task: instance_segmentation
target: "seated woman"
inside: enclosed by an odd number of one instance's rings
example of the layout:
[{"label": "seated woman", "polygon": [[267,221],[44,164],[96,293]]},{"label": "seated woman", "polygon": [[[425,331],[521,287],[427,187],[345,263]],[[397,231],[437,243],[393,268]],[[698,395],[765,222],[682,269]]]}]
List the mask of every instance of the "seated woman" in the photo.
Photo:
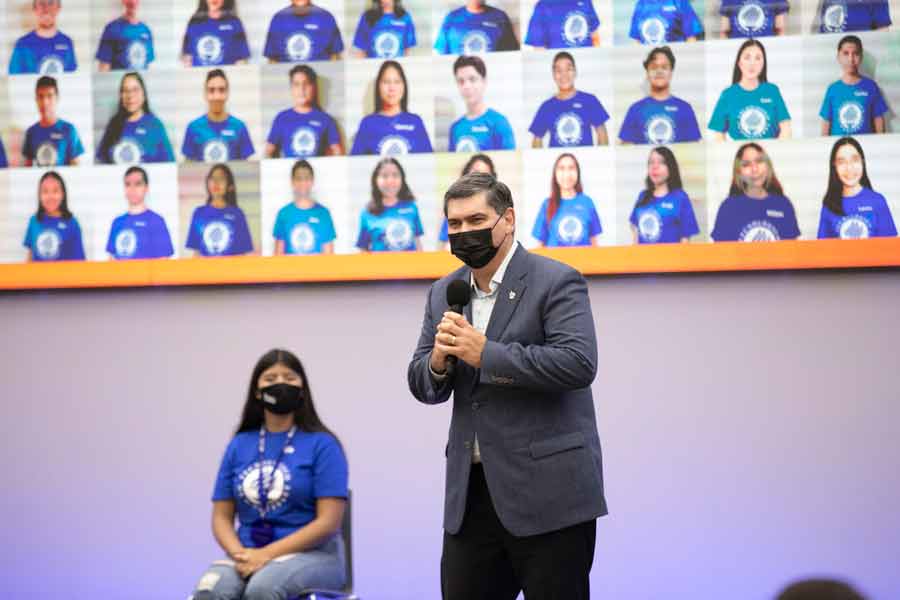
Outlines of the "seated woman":
[{"label": "seated woman", "polygon": [[[348,465],[340,443],[320,420],[314,406],[309,382],[299,359],[287,350],[275,349],[262,356],[253,370],[240,424],[225,451],[213,492],[212,530],[215,538],[230,559],[215,561],[201,578],[192,596],[193,600],[215,600],[245,598],[291,598],[310,587],[341,588],[346,578],[344,547],[339,532],[348,491]],[[239,525],[235,532],[234,521],[236,513]]]}]

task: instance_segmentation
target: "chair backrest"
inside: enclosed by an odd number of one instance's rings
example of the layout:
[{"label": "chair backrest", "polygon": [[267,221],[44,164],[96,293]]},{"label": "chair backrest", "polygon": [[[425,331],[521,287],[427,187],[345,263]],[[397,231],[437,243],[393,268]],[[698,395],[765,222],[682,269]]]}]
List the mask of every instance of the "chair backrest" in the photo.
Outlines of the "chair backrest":
[{"label": "chair backrest", "polygon": [[346,568],[346,583],[343,590],[348,593],[352,592],[353,587],[352,530],[352,491],[348,489],[347,499],[343,516],[341,528],[342,536],[345,548]]}]

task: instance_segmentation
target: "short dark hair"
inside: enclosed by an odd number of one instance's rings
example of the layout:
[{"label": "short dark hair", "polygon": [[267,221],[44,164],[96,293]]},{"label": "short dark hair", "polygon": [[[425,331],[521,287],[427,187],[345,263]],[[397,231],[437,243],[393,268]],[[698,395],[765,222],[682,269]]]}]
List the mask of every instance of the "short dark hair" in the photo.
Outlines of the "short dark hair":
[{"label": "short dark hair", "polygon": [[206,76],[205,83],[208,83],[212,79],[218,77],[223,78],[226,82],[226,86],[230,85],[226,73],[221,68],[216,68],[209,71]]},{"label": "short dark hair", "polygon": [[134,173],[139,173],[142,177],[143,181],[145,185],[149,185],[149,180],[147,172],[139,166],[134,165],[128,168],[123,175],[123,179]]},{"label": "short dark hair", "polygon": [[[60,0],[54,0],[54,1],[57,5],[61,7],[62,1]],[[37,2],[37,0],[33,0],[32,5],[33,8],[36,8]]]},{"label": "short dark hair", "polygon": [[507,209],[513,207],[512,195],[508,187],[491,174],[477,172],[473,172],[463,176],[454,182],[446,192],[444,196],[444,213],[446,217],[448,202],[452,200],[471,197],[484,191],[488,205],[492,207],[498,215],[502,215]]},{"label": "short dark hair", "polygon": [[552,68],[555,67],[556,63],[561,60],[569,60],[577,70],[575,60],[572,54],[566,51],[559,51],[554,57],[552,63]]},{"label": "short dark hair", "polygon": [[819,600],[823,599],[834,600],[864,600],[864,596],[847,583],[838,580],[826,579],[810,579],[795,582],[789,585],[778,595],[777,600]]},{"label": "short dark hair", "polygon": [[296,175],[297,171],[301,169],[307,169],[314,178],[314,170],[312,166],[308,161],[304,159],[300,159],[295,162],[292,167],[291,172],[291,178],[293,179]]},{"label": "short dark hair", "polygon": [[52,77],[44,75],[39,78],[36,83],[35,88],[35,92],[42,88],[53,88],[57,95],[59,94],[58,85],[56,79]]},{"label": "short dark hair", "polygon": [[839,53],[842,47],[845,43],[852,43],[856,45],[861,55],[863,52],[863,45],[862,41],[858,36],[854,35],[847,35],[841,38],[837,46],[837,50]]},{"label": "short dark hair", "polygon": [[459,56],[455,61],[453,65],[453,71],[454,75],[461,69],[467,67],[472,67],[479,73],[482,78],[486,78],[486,66],[483,60],[477,56]]},{"label": "short dark hair", "polygon": [[668,46],[660,46],[662,47],[653,48],[649,53],[643,62],[643,66],[646,70],[657,54],[661,54],[667,57],[670,63],[672,69],[674,72],[676,61],[674,54]]}]

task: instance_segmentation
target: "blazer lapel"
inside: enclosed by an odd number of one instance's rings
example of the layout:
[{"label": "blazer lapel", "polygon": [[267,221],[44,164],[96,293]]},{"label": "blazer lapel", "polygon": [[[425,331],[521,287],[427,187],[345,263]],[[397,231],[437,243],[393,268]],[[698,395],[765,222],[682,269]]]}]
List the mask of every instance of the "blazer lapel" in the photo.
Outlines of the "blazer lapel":
[{"label": "blazer lapel", "polygon": [[503,277],[485,334],[488,339],[494,341],[498,340],[504,331],[521,300],[527,286],[524,280],[527,271],[526,267],[527,259],[527,251],[517,244],[514,254]]}]

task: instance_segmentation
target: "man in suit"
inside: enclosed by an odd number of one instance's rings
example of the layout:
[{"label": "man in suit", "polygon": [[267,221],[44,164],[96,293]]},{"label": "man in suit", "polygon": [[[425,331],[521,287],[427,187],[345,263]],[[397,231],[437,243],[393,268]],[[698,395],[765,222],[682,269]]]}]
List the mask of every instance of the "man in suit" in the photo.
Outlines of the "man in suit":
[{"label": "man in suit", "polygon": [[[589,572],[593,559],[597,517],[607,514],[602,481],[601,453],[590,386],[596,374],[597,347],[586,282],[576,270],[556,261],[530,253],[514,241],[516,218],[509,188],[489,174],[471,173],[453,184],[444,197],[451,251],[467,265],[434,283],[429,290],[421,336],[408,369],[409,388],[419,401],[433,405],[454,398],[447,453],[441,586],[444,600],[513,600],[523,589],[527,600],[589,600]],[[463,315],[448,310],[446,291],[449,283],[462,278],[472,293]],[[448,356],[458,357],[456,365],[448,364]]]}]

